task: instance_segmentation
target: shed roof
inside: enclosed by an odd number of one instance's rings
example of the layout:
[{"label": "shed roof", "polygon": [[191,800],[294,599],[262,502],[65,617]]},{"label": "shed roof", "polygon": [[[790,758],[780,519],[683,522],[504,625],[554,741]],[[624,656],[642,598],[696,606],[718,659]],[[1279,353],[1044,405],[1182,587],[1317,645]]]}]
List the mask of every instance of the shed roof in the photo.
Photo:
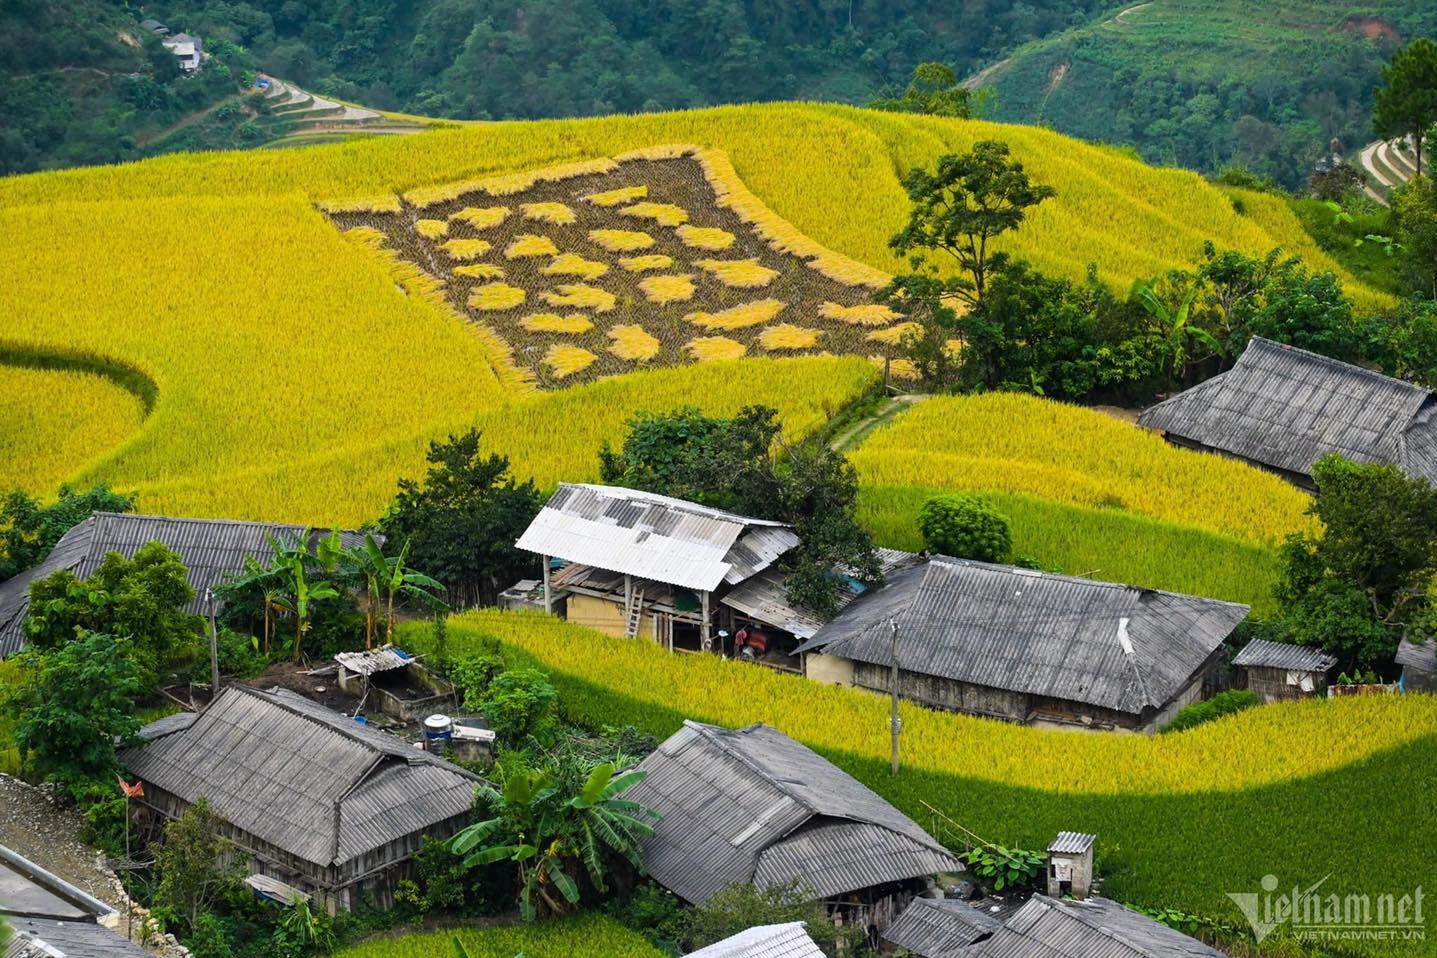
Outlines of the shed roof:
[{"label": "shed roof", "polygon": [[1035,895],[975,952],[982,958],[1226,958],[1222,953],[1153,919],[1106,899],[1092,898],[1080,901],[1052,899],[1044,895]]},{"label": "shed roof", "polygon": [[[789,575],[777,569],[770,568],[742,582],[722,597],[720,602],[760,622],[784,630],[801,639],[810,638],[822,627],[824,620],[809,609],[795,606],[788,601],[787,594]],[[877,549],[882,574],[886,578],[902,568],[909,566],[920,560],[915,554],[891,549]],[[859,592],[848,588],[839,592],[839,609],[845,607],[862,593],[862,587],[858,586]]]},{"label": "shed roof", "polygon": [[426,831],[470,810],[478,777],[388,734],[367,726],[282,688],[263,691],[232,685],[190,723],[152,738],[145,746],[122,752],[122,761],[137,777],[190,803],[206,796],[217,814],[237,828],[303,860],[323,867],[342,864],[396,839]]},{"label": "shed roof", "polygon": [[662,817],[643,849],[644,866],[655,879],[691,903],[700,904],[732,884],[753,882],[763,888],[796,880],[807,884],[821,898],[895,881],[961,870],[961,864],[924,830],[875,793],[803,745],[762,723],[735,731],[687,721],[683,727],[639,765],[649,774],[627,796],[657,810]]},{"label": "shed roof", "polygon": [[885,940],[924,958],[957,958],[968,955],[970,946],[990,936],[1003,926],[999,919],[962,900],[914,898],[909,907],[881,934]]},{"label": "shed roof", "polygon": [[1437,641],[1429,639],[1423,642],[1416,643],[1404,638],[1400,640],[1395,659],[1395,663],[1417,672],[1437,674]]},{"label": "shed roof", "polygon": [[1240,667],[1274,668],[1300,671],[1325,672],[1337,665],[1337,658],[1317,648],[1289,643],[1276,642],[1260,639],[1253,639],[1234,657],[1232,665]]},{"label": "shed roof", "polygon": [[824,958],[824,954],[807,933],[803,921],[753,927],[689,954],[686,958]]},{"label": "shed roof", "polygon": [[[98,512],[65,533],[44,562],[0,584],[0,659],[15,653],[24,646],[21,625],[28,611],[30,583],[63,569],[83,579],[91,576],[107,554],[114,551],[131,558],[145,544],[158,540],[181,556],[196,596],[186,610],[197,614],[206,611],[205,592],[229,576],[243,572],[245,557],[252,556],[264,563],[274,556],[266,536],[294,543],[305,531],[304,527],[285,524],[209,519],[187,519],[145,515]],[[344,532],[344,544],[352,548],[363,540],[358,533]]]},{"label": "shed roof", "polygon": [[396,649],[391,645],[387,644],[376,649],[362,651],[337,653],[334,658],[339,665],[351,672],[363,676],[405,668],[413,662],[413,658]]},{"label": "shed roof", "polygon": [[1093,845],[1096,839],[1096,835],[1061,830],[1046,850],[1051,853],[1068,854],[1082,854],[1088,851]]},{"label": "shed roof", "polygon": [[4,958],[145,958],[148,953],[97,922],[114,914],[113,908],[9,849],[0,845],[0,916],[10,927],[12,937],[3,952]]},{"label": "shed roof", "polygon": [[1335,451],[1357,462],[1396,464],[1412,475],[1437,482],[1437,411],[1427,389],[1298,348],[1254,337],[1233,368],[1146,410],[1139,416],[1139,424],[1277,469],[1308,476],[1315,461]]},{"label": "shed roof", "polygon": [[638,490],[599,485],[562,484],[515,544],[518,548],[613,572],[701,591],[713,591],[722,583],[735,584],[771,565],[777,558],[798,544],[797,537],[783,523],[745,517],[688,502]]},{"label": "shed roof", "polygon": [[1081,703],[1135,715],[1162,708],[1182,690],[1249,611],[1246,605],[935,555],[926,564],[897,572],[883,587],[853,603],[797,650],[824,652],[882,666],[891,664],[890,620],[899,624],[899,667],[909,671],[999,689]]}]

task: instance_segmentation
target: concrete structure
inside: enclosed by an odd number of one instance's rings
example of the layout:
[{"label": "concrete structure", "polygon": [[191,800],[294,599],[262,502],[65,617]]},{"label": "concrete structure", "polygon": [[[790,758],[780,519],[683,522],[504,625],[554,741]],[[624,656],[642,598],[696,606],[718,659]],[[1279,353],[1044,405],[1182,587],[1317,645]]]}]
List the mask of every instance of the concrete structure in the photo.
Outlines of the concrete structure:
[{"label": "concrete structure", "polygon": [[414,658],[388,644],[379,648],[366,651],[340,653],[334,656],[338,668],[337,681],[342,690],[360,697],[367,710],[376,710],[406,723],[431,714],[451,710],[457,702],[453,684],[432,674]]},{"label": "concrete structure", "polygon": [[1094,835],[1074,832],[1060,832],[1047,849],[1047,894],[1053,898],[1068,897],[1083,899],[1091,894],[1094,875]]},{"label": "concrete structure", "polygon": [[112,930],[119,923],[119,915],[113,908],[6,847],[0,845],[0,921],[9,926],[11,937],[3,952],[4,958],[148,958],[149,953]]}]

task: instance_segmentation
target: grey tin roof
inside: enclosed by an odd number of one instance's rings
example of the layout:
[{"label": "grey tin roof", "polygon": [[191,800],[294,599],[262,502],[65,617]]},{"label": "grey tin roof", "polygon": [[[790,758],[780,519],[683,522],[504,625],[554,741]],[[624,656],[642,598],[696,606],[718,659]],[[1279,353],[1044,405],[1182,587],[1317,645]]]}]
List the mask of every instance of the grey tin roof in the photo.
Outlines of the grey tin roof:
[{"label": "grey tin roof", "polygon": [[1157,921],[1109,900],[1096,898],[1079,901],[1053,899],[1043,895],[1035,895],[975,952],[982,958],[1226,958],[1222,953]]},{"label": "grey tin roof", "polygon": [[[824,621],[810,610],[793,606],[786,597],[789,575],[777,569],[768,569],[739,584],[720,599],[721,603],[770,626],[782,629],[801,639],[811,638],[822,626]],[[916,554],[890,549],[877,549],[882,574],[885,578],[897,571],[918,561]],[[845,607],[857,597],[856,593],[845,590],[839,592],[839,609]]]},{"label": "grey tin roof", "polygon": [[909,907],[881,934],[885,940],[924,958],[957,958],[970,954],[969,946],[990,936],[1003,925],[999,919],[963,901],[914,898]]},{"label": "grey tin roof", "polygon": [[1066,831],[1061,831],[1049,845],[1046,851],[1064,854],[1083,854],[1093,846],[1096,836],[1091,834]]},{"label": "grey tin roof", "polygon": [[770,566],[777,558],[798,544],[797,537],[782,523],[750,518],[651,493],[617,487],[563,483],[515,544],[520,549],[614,572],[701,591],[713,591],[722,583],[734,584]]},{"label": "grey tin roof", "polygon": [[868,663],[888,665],[891,659],[890,619],[899,625],[899,667],[909,671],[998,689],[1087,704],[1134,715],[1162,708],[1183,689],[1249,611],[1247,606],[1216,600],[937,556],[924,565],[900,571],[878,590],[854,602],[801,647],[800,652],[817,650]]},{"label": "grey tin roof", "polygon": [[[227,577],[242,572],[246,555],[266,562],[273,556],[265,534],[282,541],[296,541],[305,528],[286,524],[207,519],[187,519],[142,515],[98,512],[64,534],[50,554],[42,563],[0,584],[0,659],[13,654],[24,646],[21,624],[28,610],[30,582],[64,569],[83,579],[91,576],[107,554],[113,551],[130,558],[150,541],[160,541],[181,556],[196,596],[186,610],[199,615],[207,611],[204,592]],[[343,533],[345,546],[356,546],[362,539],[357,533]]]},{"label": "grey tin roof", "polygon": [[824,954],[808,935],[803,922],[758,926],[751,928],[689,954],[686,958],[824,958]]},{"label": "grey tin roof", "polygon": [[358,675],[367,676],[383,672],[406,668],[413,662],[413,658],[401,654],[391,645],[387,644],[379,648],[365,651],[343,652],[335,655],[334,660],[345,669]]},{"label": "grey tin roof", "polygon": [[753,882],[761,887],[797,880],[805,882],[822,898],[899,880],[961,870],[961,864],[918,825],[872,791],[806,747],[762,723],[737,731],[688,722],[640,765],[649,775],[627,795],[663,815],[643,850],[644,865],[655,879],[691,903],[699,904],[733,884]]},{"label": "grey tin roof", "polygon": [[13,933],[3,958],[106,958],[144,958],[148,953],[112,931],[98,924],[99,920],[114,916],[113,908],[8,848],[0,845],[0,917],[9,924]]},{"label": "grey tin roof", "polygon": [[1437,411],[1426,389],[1311,352],[1254,337],[1234,368],[1142,412],[1138,424],[1274,468],[1306,476],[1318,458],[1334,451],[1356,461],[1396,464],[1412,475],[1437,482],[1437,433],[1432,418]]},{"label": "grey tin roof", "polygon": [[1430,639],[1417,644],[1403,637],[1399,643],[1395,658],[1396,663],[1414,671],[1437,674],[1437,641]]},{"label": "grey tin roof", "polygon": [[1321,649],[1289,643],[1274,642],[1260,639],[1253,639],[1234,657],[1232,665],[1240,667],[1260,667],[1319,672],[1325,672],[1334,667],[1338,661],[1335,656],[1324,653]]},{"label": "grey tin roof", "polygon": [[123,751],[121,760],[136,776],[191,803],[205,796],[220,816],[237,828],[302,859],[320,866],[339,865],[396,839],[428,830],[470,811],[477,777],[379,730],[368,727],[285,689],[263,691],[232,685],[186,728],[172,729],[142,747]]}]

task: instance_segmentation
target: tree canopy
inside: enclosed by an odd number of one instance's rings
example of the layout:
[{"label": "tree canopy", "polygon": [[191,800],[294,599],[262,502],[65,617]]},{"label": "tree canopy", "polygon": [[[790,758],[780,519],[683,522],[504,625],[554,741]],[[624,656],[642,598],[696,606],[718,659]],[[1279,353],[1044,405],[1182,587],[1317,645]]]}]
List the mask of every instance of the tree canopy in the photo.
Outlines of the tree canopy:
[{"label": "tree canopy", "polygon": [[1379,136],[1390,139],[1401,136],[1411,136],[1415,147],[1416,173],[1422,175],[1423,142],[1437,121],[1437,44],[1425,37],[1420,37],[1395,52],[1391,60],[1382,70],[1382,85],[1375,90],[1373,121],[1375,130]]},{"label": "tree canopy", "polygon": [[136,496],[116,493],[102,484],[82,493],[63,485],[55,502],[47,505],[19,490],[13,491],[0,502],[0,582],[42,562],[63,535],[95,512],[129,512],[134,506]]}]

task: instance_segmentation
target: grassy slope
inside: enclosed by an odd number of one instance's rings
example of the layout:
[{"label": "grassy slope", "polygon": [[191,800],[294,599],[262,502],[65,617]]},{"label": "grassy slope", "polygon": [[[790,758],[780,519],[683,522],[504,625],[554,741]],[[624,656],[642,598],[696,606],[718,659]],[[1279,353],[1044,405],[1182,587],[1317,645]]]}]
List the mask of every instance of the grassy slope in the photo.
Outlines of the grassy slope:
[{"label": "grassy slope", "polygon": [[[532,615],[490,612],[463,617],[450,628],[450,653],[458,654],[481,633],[498,634],[515,657],[547,670],[558,683],[566,708],[583,722],[633,725],[663,737],[688,718],[734,726],[765,720],[812,746],[940,835],[942,827],[925,802],[986,839],[1020,847],[1041,847],[1061,828],[1097,832],[1106,894],[1122,900],[1239,920],[1225,892],[1255,890],[1264,873],[1307,885],[1331,872],[1326,889],[1340,893],[1408,886],[1430,871],[1426,852],[1437,839],[1426,783],[1436,774],[1437,719],[1428,698],[1315,702],[1258,709],[1181,735],[1152,738],[1051,732],[904,707],[904,768],[896,780],[888,773],[885,700],[867,693],[816,685],[805,680],[721,660],[670,655],[647,643],[625,642]],[[1423,946],[1369,944],[1359,954],[1426,955]],[[425,645],[427,629],[410,628],[409,643]]]},{"label": "grassy slope", "polygon": [[[514,392],[490,372],[490,355],[468,328],[421,298],[396,296],[383,259],[343,242],[311,205],[319,199],[367,195],[604,155],[665,142],[697,142],[725,149],[749,188],[797,226],[824,244],[884,269],[897,266],[885,245],[907,208],[897,177],[902,170],[987,137],[1005,138],[1041,181],[1056,184],[1060,197],[1037,211],[1013,245],[1050,271],[1078,277],[1092,261],[1118,284],[1190,262],[1206,238],[1259,253],[1276,244],[1301,249],[1306,234],[1281,204],[1263,221],[1235,214],[1228,197],[1189,173],[1161,170],[1036,129],[877,114],[849,108],[782,104],[591,120],[476,125],[406,137],[271,153],[181,155],[136,164],[0,179],[0,278],[10,306],[4,337],[43,347],[89,349],[134,364],[160,384],[160,403],[141,430],[86,476],[146,487],[146,509],[191,507],[222,515],[320,520],[339,517],[298,466],[322,459],[335,466],[319,485],[390,484],[396,473],[382,454],[396,442],[416,443],[509,402]],[[253,497],[235,482],[258,471],[284,477]],[[0,487],[17,480],[0,471]]]},{"label": "grassy slope", "polygon": [[663,954],[641,936],[599,915],[587,914],[571,918],[545,921],[533,925],[465,929],[404,935],[398,938],[381,938],[337,952],[335,958],[437,958],[454,954],[450,940],[456,935],[463,941],[471,958],[514,958],[518,953],[530,958],[610,958],[621,955],[636,958],[662,958]]}]

